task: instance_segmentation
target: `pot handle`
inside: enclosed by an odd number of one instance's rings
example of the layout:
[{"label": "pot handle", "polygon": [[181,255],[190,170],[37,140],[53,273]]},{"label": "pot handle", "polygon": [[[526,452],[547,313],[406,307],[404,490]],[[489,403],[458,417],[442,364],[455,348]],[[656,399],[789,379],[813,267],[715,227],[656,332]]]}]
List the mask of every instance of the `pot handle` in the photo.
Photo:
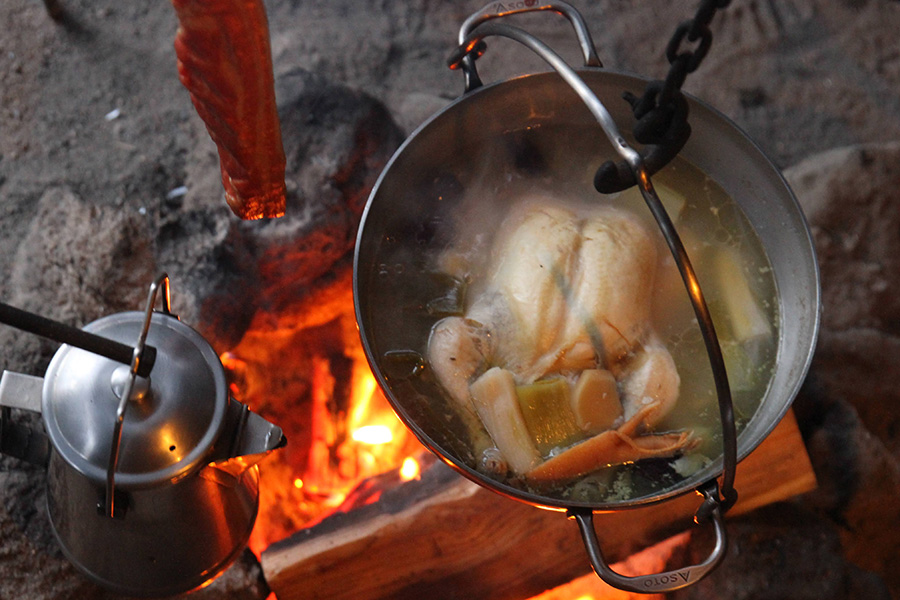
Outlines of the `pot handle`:
[{"label": "pot handle", "polygon": [[[734,482],[737,459],[737,437],[730,388],[721,349],[712,319],[698,279],[679,235],[657,194],[641,155],[628,145],[609,112],[589,87],[567,63],[540,40],[520,29],[500,24],[486,23],[469,35],[451,56],[448,62],[451,68],[456,68],[476,51],[483,38],[492,35],[507,37],[523,44],[535,52],[551,65],[582,100],[601,127],[618,154],[624,159],[634,175],[639,189],[663,236],[677,265],[703,337],[713,375],[719,407],[723,446],[723,466],[721,495],[715,478],[701,493],[708,499],[697,513],[712,513],[716,527],[718,543],[716,549],[707,561],[700,565],[679,573],[689,574],[695,580],[713,568],[721,558],[724,550],[724,532],[720,516],[738,500]],[[610,571],[603,563],[591,524],[591,513],[573,512],[574,517],[580,524],[592,563],[602,578],[606,575],[621,577]],[[655,582],[643,578],[639,583],[643,587],[633,591],[654,591]],[[715,502],[713,507],[707,507],[713,492]],[[657,580],[660,586],[668,585],[658,575]],[[631,586],[632,582],[625,578],[620,583]]]},{"label": "pot handle", "polygon": [[[490,3],[468,17],[462,24],[459,34],[459,44],[464,45],[466,40],[474,29],[486,21],[514,14],[541,11],[548,11],[555,12],[567,18],[574,28],[584,59],[584,66],[599,67],[603,66],[599,58],[590,33],[581,15],[573,6],[561,0],[538,4],[536,0],[504,3],[496,2]],[[465,76],[465,92],[467,93],[483,85],[476,68],[474,58],[468,55],[462,59],[461,67]],[[479,50],[479,57],[483,52],[483,43],[477,42],[482,46]]]},{"label": "pot handle", "polygon": [[596,533],[593,526],[593,513],[589,510],[569,510],[569,516],[577,522],[595,574],[605,582],[614,587],[626,591],[640,593],[668,593],[692,585],[712,571],[724,557],[726,549],[726,536],[721,511],[719,505],[717,484],[714,479],[707,489],[697,489],[705,498],[694,518],[695,522],[701,523],[711,518],[715,529],[716,538],[714,547],[706,559],[700,564],[654,574],[634,576],[625,576],[611,569],[602,555]]},{"label": "pot handle", "polygon": [[642,156],[627,143],[607,109],[590,88],[564,60],[544,43],[521,29],[500,24],[486,23],[471,33],[449,58],[448,63],[451,69],[459,67],[467,57],[474,59],[472,55],[483,38],[494,35],[510,38],[526,46],[552,66],[581,99],[599,124],[616,151],[630,168],[638,183],[638,187],[662,234],[676,263],[701,331],[712,371],[719,407],[723,446],[723,467],[721,511],[726,512],[737,500],[734,482],[737,459],[737,437],[731,393],[722,353],[711,315],[698,279],[679,235],[656,192]]}]

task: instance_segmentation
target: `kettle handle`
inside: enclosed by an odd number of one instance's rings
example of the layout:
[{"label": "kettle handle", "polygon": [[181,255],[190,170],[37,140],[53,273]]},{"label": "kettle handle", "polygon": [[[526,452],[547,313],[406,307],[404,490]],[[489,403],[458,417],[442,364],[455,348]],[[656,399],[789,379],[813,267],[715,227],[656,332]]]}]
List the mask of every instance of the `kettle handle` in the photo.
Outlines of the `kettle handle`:
[{"label": "kettle handle", "polygon": [[[58,342],[88,351],[126,365],[130,364],[133,356],[133,349],[127,345],[39,315],[0,302],[0,323]],[[150,374],[156,359],[156,348],[145,345],[137,374],[145,378]]]},{"label": "kettle handle", "polygon": [[134,347],[130,367],[130,371],[117,407],[107,472],[106,493],[104,508],[105,515],[112,518],[123,515],[122,511],[116,512],[116,505],[115,474],[117,467],[125,412],[139,371],[146,340],[160,287],[163,291],[162,305],[165,313],[171,315],[170,305],[169,279],[167,274],[163,273],[151,284],[145,310],[145,315],[140,335]]}]

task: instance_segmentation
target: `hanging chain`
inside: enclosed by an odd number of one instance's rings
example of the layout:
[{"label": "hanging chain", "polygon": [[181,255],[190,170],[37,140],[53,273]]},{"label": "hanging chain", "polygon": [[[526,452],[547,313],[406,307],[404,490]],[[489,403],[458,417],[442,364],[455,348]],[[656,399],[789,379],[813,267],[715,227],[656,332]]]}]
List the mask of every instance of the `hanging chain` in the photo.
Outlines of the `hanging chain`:
[{"label": "hanging chain", "polygon": [[[670,68],[665,81],[649,83],[642,98],[627,93],[624,97],[631,105],[637,122],[634,128],[635,139],[644,144],[658,144],[667,140],[667,133],[675,129],[686,129],[687,135],[674,154],[680,150],[690,133],[690,128],[687,124],[687,107],[681,89],[688,75],[698,68],[709,51],[713,36],[709,26],[717,10],[726,8],[732,0],[702,0],[693,19],[682,22],[676,29],[666,48],[666,55]],[[737,500],[737,493],[733,486],[733,476],[736,465],[725,465],[725,476],[721,489],[721,501],[718,486],[715,491],[716,501],[710,505],[719,505],[724,514]],[[686,42],[697,43],[693,50],[682,50]],[[697,517],[701,517],[710,507],[701,507]]]},{"label": "hanging chain", "polygon": [[[703,0],[700,5],[694,18],[681,23],[675,31],[666,48],[666,56],[671,66],[659,96],[659,104],[663,105],[669,103],[673,94],[678,93],[688,74],[694,72],[699,66],[707,54],[712,42],[712,33],[709,27],[717,9],[722,9],[728,6],[731,0]],[[692,43],[700,40],[698,45],[694,51],[680,51],[685,39]]]},{"label": "hanging chain", "polygon": [[[648,173],[653,174],[674,158],[690,136],[690,128],[687,122],[687,103],[683,96],[681,89],[688,75],[699,67],[708,52],[712,42],[712,33],[709,26],[717,10],[728,6],[732,0],[702,0],[693,19],[686,20],[677,27],[666,48],[666,56],[671,66],[665,79],[647,83],[643,96],[638,97],[628,92],[622,95],[631,106],[636,122],[633,132],[636,140],[641,144],[654,146],[644,156]],[[635,183],[634,177],[627,165],[614,163],[610,160],[599,168],[595,178],[595,187],[604,194],[623,190]],[[685,42],[698,43],[693,50],[682,50]]]},{"label": "hanging chain", "polygon": [[[713,37],[709,25],[717,10],[727,7],[731,0],[702,0],[694,18],[679,24],[666,48],[666,57],[671,65],[666,80],[649,82],[641,98],[627,92],[622,96],[631,105],[636,122],[633,131],[636,140],[647,147],[642,151],[643,171],[650,176],[670,162],[683,147],[691,133],[687,120],[688,104],[681,90],[688,74],[699,68],[710,48]],[[698,521],[706,520],[717,510],[724,514],[737,501],[737,492],[733,486],[736,464],[734,424],[731,402],[723,405],[723,394],[718,394],[722,413],[725,450],[723,458],[723,479],[720,489],[715,479],[702,490],[706,500],[697,512],[696,517]],[[623,161],[616,163],[607,160],[596,172],[594,185],[602,193],[611,193],[628,188],[635,183],[635,176],[631,166]],[[683,50],[682,45],[686,42],[697,44],[693,50]],[[726,420],[727,414],[731,415],[729,432]],[[726,380],[724,393],[730,397]]]}]

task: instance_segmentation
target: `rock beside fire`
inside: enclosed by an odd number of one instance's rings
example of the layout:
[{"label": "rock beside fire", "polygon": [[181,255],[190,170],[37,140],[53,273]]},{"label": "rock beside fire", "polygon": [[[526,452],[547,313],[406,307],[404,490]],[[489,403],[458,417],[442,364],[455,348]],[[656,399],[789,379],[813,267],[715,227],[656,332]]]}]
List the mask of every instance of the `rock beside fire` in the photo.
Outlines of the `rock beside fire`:
[{"label": "rock beside fire", "polygon": [[[141,215],[94,205],[65,186],[47,188],[38,201],[36,213],[14,255],[4,302],[71,324],[80,326],[110,313],[138,308],[146,296],[146,288],[152,280],[155,264],[149,232]],[[4,326],[0,330],[0,365],[6,369],[41,375],[57,345]]]},{"label": "rock beside fire", "polygon": [[[196,301],[194,323],[218,348],[229,349],[238,342],[257,313],[284,315],[299,304],[317,279],[330,273],[337,262],[353,248],[357,227],[371,187],[403,137],[383,104],[369,96],[297,68],[275,79],[286,159],[287,212],[279,219],[237,222],[218,207],[203,206],[167,220],[161,230],[161,263],[175,262],[192,274],[187,284]],[[196,181],[190,196],[217,195],[218,182],[209,178]]]},{"label": "rock beside fire", "polygon": [[823,285],[823,329],[828,332],[865,328],[879,329],[890,335],[900,334],[900,296],[896,292],[900,279],[900,237],[897,232],[900,218],[897,205],[900,192],[900,142],[875,145],[842,147],[810,157],[784,173],[801,204],[811,227],[819,259]]},{"label": "rock beside fire", "polygon": [[823,491],[810,499],[809,504],[830,517],[839,529],[845,553],[854,563],[883,577],[896,597],[900,592],[900,534],[896,527],[900,514],[900,415],[897,410],[900,400],[900,301],[896,295],[900,285],[900,213],[897,209],[897,191],[900,186],[900,143],[847,147],[812,157],[785,172],[808,217],[819,254],[824,306],[822,331],[810,375],[796,408]]},{"label": "rock beside fire", "polygon": [[[672,594],[672,600],[747,600],[756,598],[804,600],[841,600],[849,598],[865,598],[869,600],[891,600],[887,588],[877,575],[863,571],[842,557],[840,540],[834,528],[826,524],[815,514],[791,503],[781,503],[770,506],[728,523],[728,546],[726,559],[712,574],[694,585]],[[682,547],[682,552],[675,552],[670,560],[669,569],[688,564],[696,564],[705,558],[704,552],[714,541],[706,528],[692,535],[690,543]]]},{"label": "rock beside fire", "polygon": [[895,454],[863,423],[854,407],[843,397],[834,394],[816,373],[828,370],[827,361],[817,358],[806,386],[795,404],[796,411],[802,420],[808,450],[820,484],[818,492],[803,499],[803,505],[820,516],[823,522],[831,522],[839,534],[844,556],[858,566],[879,575],[895,595],[900,591],[900,535],[895,524],[900,520],[900,465]]},{"label": "rock beside fire", "polygon": [[284,218],[258,223],[241,223],[237,225],[240,235],[252,250],[260,285],[257,291],[266,310],[277,313],[288,310],[316,279],[329,271],[354,245],[358,225],[370,191],[390,157],[403,140],[402,134],[383,104],[366,94],[333,82],[320,75],[297,68],[277,77],[276,86],[287,163],[288,211]]}]

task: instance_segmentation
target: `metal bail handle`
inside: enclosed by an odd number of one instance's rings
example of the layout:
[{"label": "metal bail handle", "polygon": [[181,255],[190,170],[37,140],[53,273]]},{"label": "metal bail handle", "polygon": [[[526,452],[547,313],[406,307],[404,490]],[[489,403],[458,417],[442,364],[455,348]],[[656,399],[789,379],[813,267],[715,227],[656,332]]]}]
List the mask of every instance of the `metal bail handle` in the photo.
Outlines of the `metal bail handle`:
[{"label": "metal bail handle", "polygon": [[[705,510],[712,513],[720,542],[712,556],[701,565],[681,571],[695,573],[694,579],[710,570],[718,563],[724,550],[724,529],[721,523],[721,513],[726,511],[736,502],[737,493],[733,486],[737,461],[736,432],[731,394],[723,357],[716,332],[702,290],[682,241],[657,194],[639,153],[630,147],[619,131],[611,115],[589,87],[563,59],[537,38],[518,28],[486,22],[466,37],[447,62],[452,68],[456,68],[468,57],[473,60],[472,55],[484,38],[492,35],[510,38],[528,47],[551,65],[584,102],[618,153],[631,168],[643,197],[662,233],[677,264],[700,328],[712,370],[716,389],[723,435],[723,471],[721,500],[717,484],[701,491],[714,506]],[[591,512],[573,512],[582,530],[587,548],[592,560],[601,555],[592,529],[590,539],[585,528],[591,526]],[[630,586],[626,579],[614,579],[610,585],[626,584]],[[655,591],[650,588],[635,589],[624,587],[633,591]]]},{"label": "metal bail handle", "polygon": [[602,554],[593,525],[593,514],[590,510],[580,511],[569,511],[570,518],[574,518],[578,525],[593,568],[597,576],[610,585],[623,590],[640,593],[662,593],[671,592],[694,584],[713,570],[724,557],[727,546],[723,518],[719,507],[717,486],[714,479],[706,489],[698,490],[705,498],[694,520],[699,523],[711,517],[715,530],[716,540],[713,548],[705,560],[700,564],[655,574],[632,576],[624,576],[610,568]]},{"label": "metal bail handle", "polygon": [[167,274],[163,273],[151,284],[146,305],[143,325],[136,344],[133,349],[129,375],[124,387],[117,409],[110,452],[107,474],[105,501],[103,511],[106,516],[112,518],[121,516],[124,512],[116,508],[117,500],[115,486],[115,474],[118,463],[124,417],[134,384],[140,368],[141,360],[160,286],[163,290],[162,301],[162,311],[171,316],[170,303],[169,278]]},{"label": "metal bail handle", "polygon": [[[467,18],[462,24],[459,34],[459,45],[466,46],[466,39],[474,29],[486,21],[514,14],[542,11],[548,11],[557,13],[567,18],[574,28],[584,59],[584,66],[599,67],[603,66],[599,58],[590,33],[580,13],[572,5],[560,0],[554,2],[524,6],[521,2],[515,3],[492,2]],[[465,92],[469,92],[483,85],[476,68],[474,58],[468,54],[462,59],[461,66],[465,76]]]}]

